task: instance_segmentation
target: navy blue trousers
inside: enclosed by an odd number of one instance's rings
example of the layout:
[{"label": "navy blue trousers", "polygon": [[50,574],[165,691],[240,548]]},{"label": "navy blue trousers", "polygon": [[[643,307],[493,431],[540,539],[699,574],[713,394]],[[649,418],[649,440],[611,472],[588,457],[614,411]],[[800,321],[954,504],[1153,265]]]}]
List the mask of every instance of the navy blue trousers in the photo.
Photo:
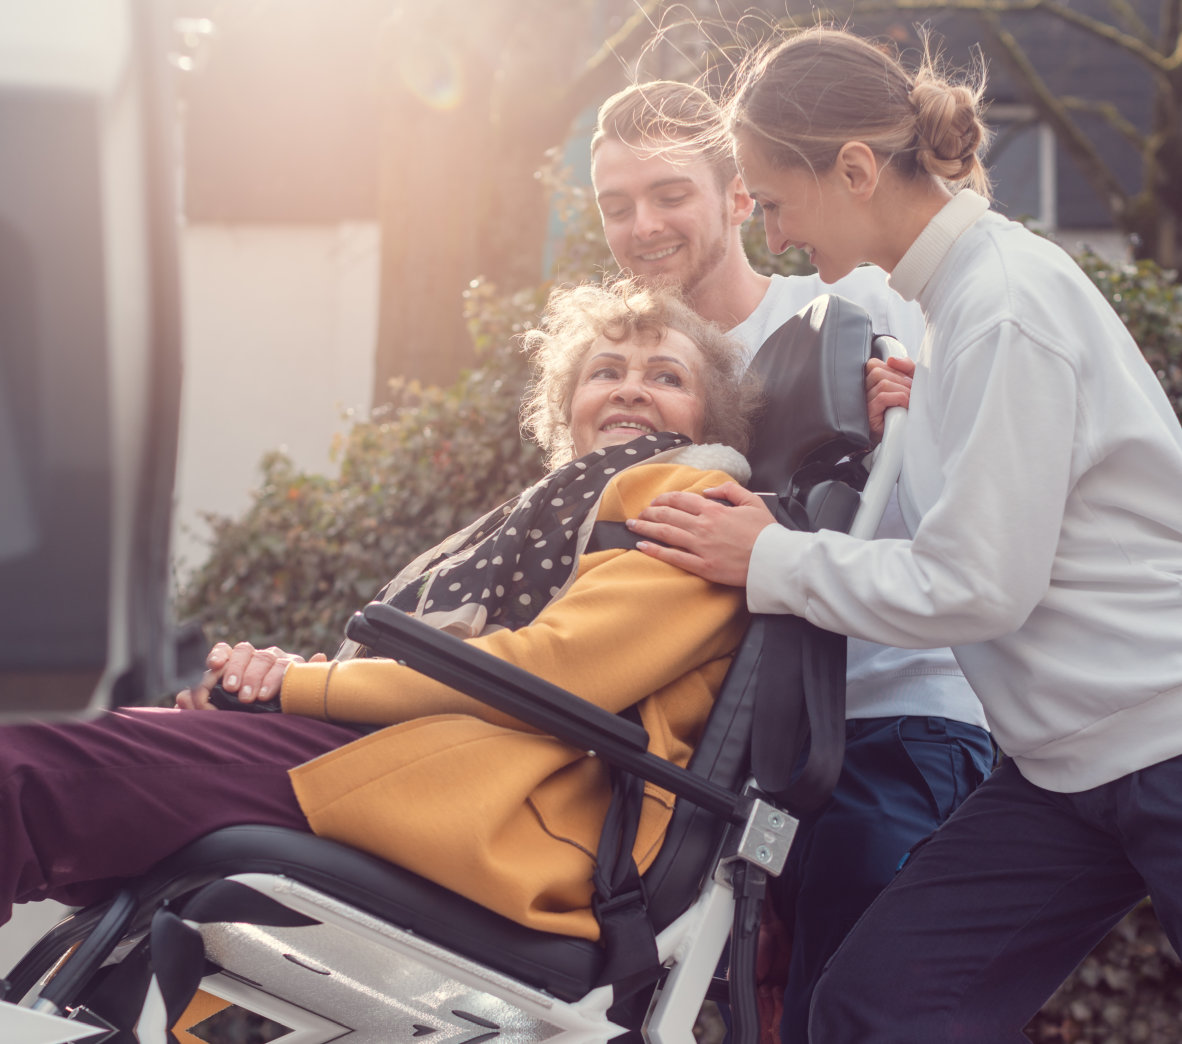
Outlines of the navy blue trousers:
[{"label": "navy blue trousers", "polygon": [[982,728],[936,717],[853,719],[847,722],[846,752],[842,772],[832,797],[817,813],[801,821],[783,875],[771,883],[772,902],[793,936],[781,1034],[784,1044],[806,1044],[810,1000],[826,963],[869,904],[891,880],[907,853],[940,825],[990,773],[994,755],[991,738]]},{"label": "navy blue trousers", "polygon": [[1060,983],[1118,920],[1148,893],[1173,947],[1182,949],[1182,765],[1181,756],[1083,792],[1068,794],[1049,792],[1026,781],[1011,762],[1005,762],[913,856],[858,923],[835,956],[815,991],[810,1029],[814,1044],[998,1044],[1026,1042],[1022,1029]]}]

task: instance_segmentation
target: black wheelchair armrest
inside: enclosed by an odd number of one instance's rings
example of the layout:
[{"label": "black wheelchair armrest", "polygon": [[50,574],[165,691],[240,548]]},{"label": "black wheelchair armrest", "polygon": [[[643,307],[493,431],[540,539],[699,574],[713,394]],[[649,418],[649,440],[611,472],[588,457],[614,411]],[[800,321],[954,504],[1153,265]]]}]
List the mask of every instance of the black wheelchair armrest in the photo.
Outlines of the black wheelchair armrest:
[{"label": "black wheelchair armrest", "polygon": [[431,627],[387,604],[374,601],[352,616],[345,630],[349,637],[369,648],[373,653],[401,661],[408,666],[577,748],[592,752],[607,763],[652,782],[706,810],[736,822],[743,821],[742,798],[647,751],[648,735],[642,727],[556,686],[465,641]]}]

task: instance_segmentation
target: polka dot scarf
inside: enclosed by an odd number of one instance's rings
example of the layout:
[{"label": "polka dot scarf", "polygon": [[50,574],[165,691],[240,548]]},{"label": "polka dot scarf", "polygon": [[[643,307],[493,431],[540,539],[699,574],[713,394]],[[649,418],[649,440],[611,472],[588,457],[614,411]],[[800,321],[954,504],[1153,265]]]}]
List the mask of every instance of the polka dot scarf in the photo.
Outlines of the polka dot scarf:
[{"label": "polka dot scarf", "polygon": [[[465,638],[498,629],[515,630],[530,623],[550,602],[563,594],[575,578],[580,553],[586,545],[602,494],[613,476],[630,466],[647,461],[664,452],[692,444],[686,436],[666,432],[638,437],[627,444],[594,451],[555,470],[531,487],[415,559],[376,596],[433,626]],[[365,653],[355,643],[346,642],[336,657],[341,659]]]}]

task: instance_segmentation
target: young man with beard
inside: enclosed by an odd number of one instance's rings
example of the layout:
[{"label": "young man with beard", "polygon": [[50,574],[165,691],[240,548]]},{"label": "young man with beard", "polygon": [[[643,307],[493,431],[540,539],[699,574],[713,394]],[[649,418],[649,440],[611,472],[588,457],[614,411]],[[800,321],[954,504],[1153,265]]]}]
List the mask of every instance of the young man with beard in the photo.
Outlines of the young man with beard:
[{"label": "young man with beard", "polygon": [[[785,1044],[806,1043],[809,1000],[824,965],[855,921],[891,878],[912,847],[933,831],[990,772],[994,752],[980,705],[949,650],[901,650],[850,639],[847,681],[847,749],[841,776],[830,802],[802,821],[784,873],[773,885],[773,901],[793,940],[780,1033]],[[876,331],[893,335],[916,350],[924,333],[921,312],[889,289],[881,269],[862,267],[830,285],[816,276],[766,276],[755,271],[746,255],[740,235],[755,206],[738,176],[718,105],[699,88],[669,81],[657,81],[626,88],[603,103],[591,146],[592,178],[608,244],[618,265],[642,279],[678,284],[698,313],[722,326],[743,346],[748,363],[774,330],[821,293],[839,293],[870,312]],[[878,536],[908,536],[893,499]]]}]

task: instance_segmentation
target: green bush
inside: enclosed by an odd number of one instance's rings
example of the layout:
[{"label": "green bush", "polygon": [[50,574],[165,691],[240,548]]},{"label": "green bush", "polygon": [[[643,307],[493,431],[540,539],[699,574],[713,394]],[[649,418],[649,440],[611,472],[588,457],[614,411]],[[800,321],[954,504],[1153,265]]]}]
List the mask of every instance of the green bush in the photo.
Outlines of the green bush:
[{"label": "green bush", "polygon": [[1133,263],[1113,264],[1086,250],[1076,257],[1081,266],[1121,317],[1157,374],[1178,415],[1182,419],[1182,287],[1175,272],[1163,269],[1154,262],[1146,260]]},{"label": "green bush", "polygon": [[758,216],[747,222],[743,229],[743,241],[745,251],[753,267],[759,272],[770,275],[774,274],[791,275],[810,274],[816,271],[811,264],[806,253],[794,247],[778,255],[772,253],[768,248],[762,220]]},{"label": "green bush", "polygon": [[518,405],[527,380],[527,365],[514,337],[538,315],[544,296],[542,289],[499,301],[488,287],[477,285],[469,292],[468,308],[480,364],[446,390],[406,382],[397,388],[397,402],[372,419],[358,422],[333,450],[340,470],[334,477],[303,473],[282,453],[269,453],[262,462],[262,483],[249,510],[240,518],[206,516],[213,532],[209,557],[186,584],[178,603],[178,616],[201,619],[210,637],[278,645],[295,653],[334,652],[350,613],[367,602],[388,579],[417,554],[535,480],[543,472],[539,451],[519,438]]},{"label": "green bush", "polygon": [[1182,1039],[1182,966],[1159,925],[1147,900],[1117,925],[1046,1004],[1025,1032],[1034,1044],[1174,1044]]}]

